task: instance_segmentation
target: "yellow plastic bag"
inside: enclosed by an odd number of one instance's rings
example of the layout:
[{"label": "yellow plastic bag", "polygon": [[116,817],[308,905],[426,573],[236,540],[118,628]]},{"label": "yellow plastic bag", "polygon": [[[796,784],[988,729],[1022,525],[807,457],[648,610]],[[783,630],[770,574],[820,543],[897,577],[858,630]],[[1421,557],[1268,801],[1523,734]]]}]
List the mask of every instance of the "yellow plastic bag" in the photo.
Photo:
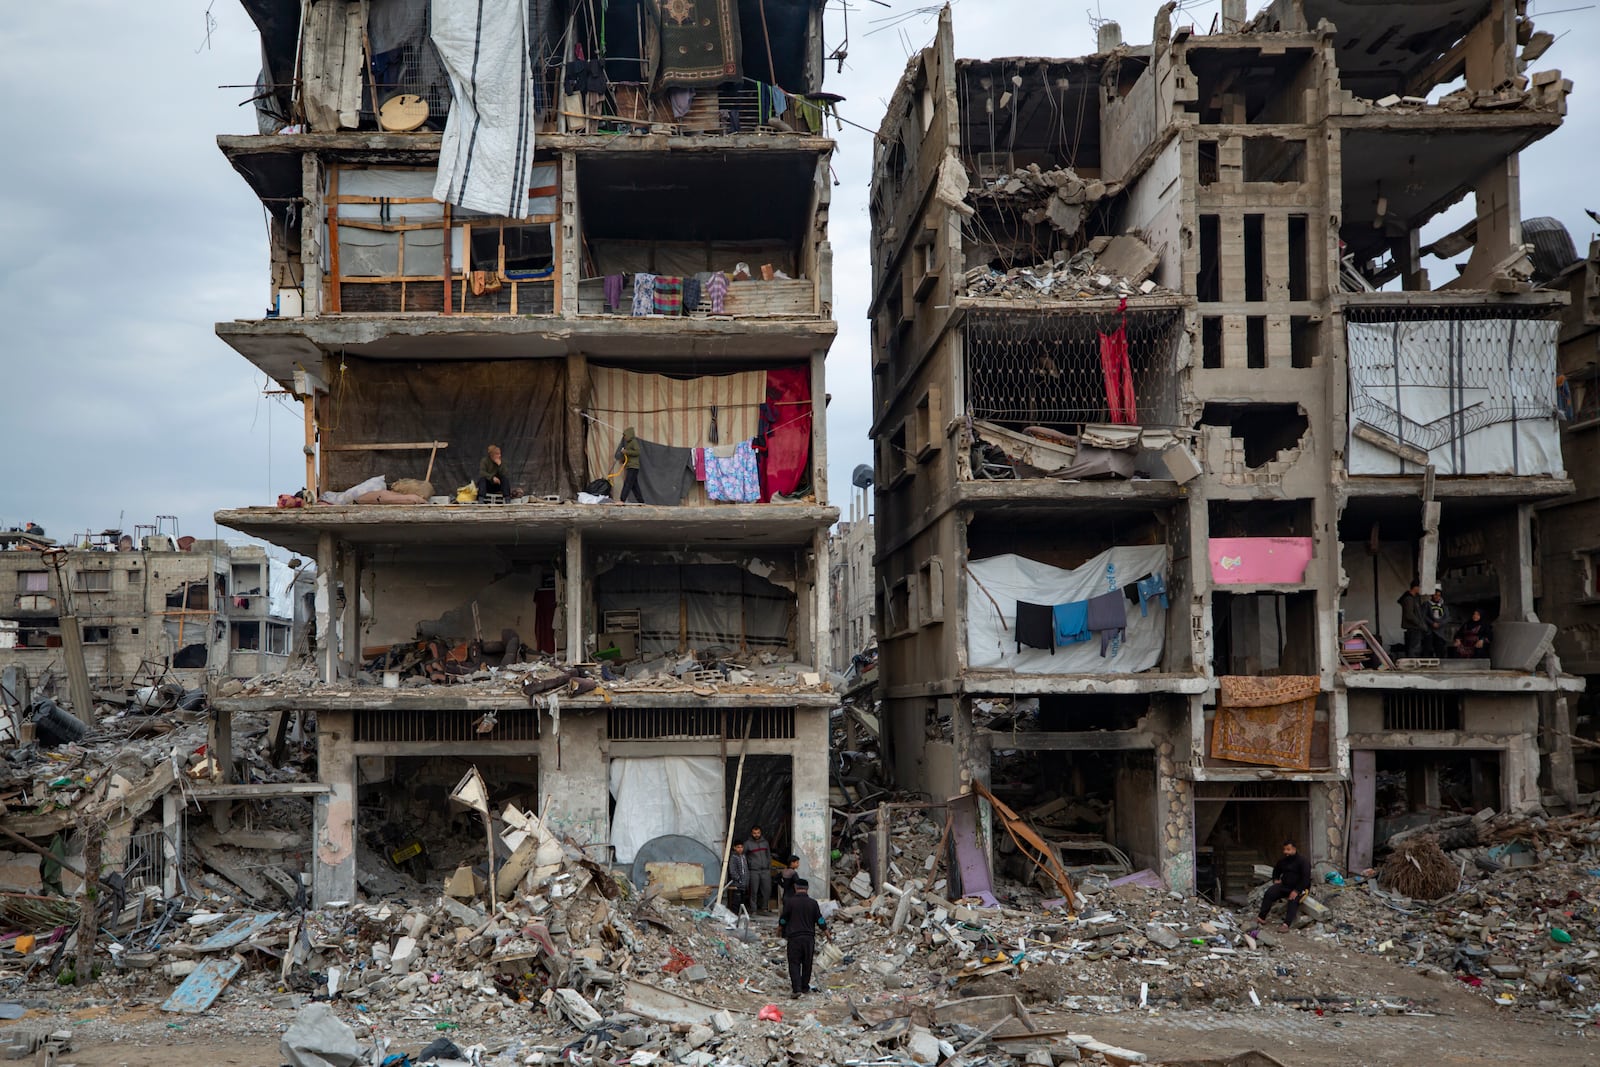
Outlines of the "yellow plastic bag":
[{"label": "yellow plastic bag", "polygon": [[478,491],[475,483],[470,482],[458,488],[455,492],[455,501],[458,503],[475,503],[478,498]]}]

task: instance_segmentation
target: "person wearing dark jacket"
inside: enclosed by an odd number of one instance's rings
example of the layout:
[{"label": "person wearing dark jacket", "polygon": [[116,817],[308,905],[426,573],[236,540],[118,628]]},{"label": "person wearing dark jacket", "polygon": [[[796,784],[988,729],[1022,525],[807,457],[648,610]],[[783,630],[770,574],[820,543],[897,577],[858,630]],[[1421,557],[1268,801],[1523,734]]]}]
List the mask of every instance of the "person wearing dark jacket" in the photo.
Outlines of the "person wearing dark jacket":
[{"label": "person wearing dark jacket", "polygon": [[508,501],[511,497],[511,487],[502,460],[502,451],[498,445],[490,444],[486,450],[485,456],[481,462],[477,480],[478,498],[481,503],[490,494],[500,495]]},{"label": "person wearing dark jacket", "polygon": [[1398,600],[1401,610],[1401,623],[1404,635],[1405,655],[1409,658],[1422,657],[1427,628],[1423,612],[1423,600],[1420,581],[1413,580],[1407,590]]},{"label": "person wearing dark jacket", "polygon": [[815,950],[816,929],[827,927],[819,906],[808,894],[809,882],[803,877],[795,880],[794,892],[784,905],[778,921],[779,928],[787,942],[787,960],[793,998],[811,992],[810,982]]},{"label": "person wearing dark jacket", "polygon": [[1280,929],[1288,931],[1297,920],[1300,904],[1311,884],[1311,868],[1308,860],[1298,852],[1294,842],[1285,842],[1282,850],[1283,856],[1273,867],[1273,881],[1264,894],[1257,921],[1265,922],[1273,906],[1280,900],[1286,900],[1286,920]]},{"label": "person wearing dark jacket", "polygon": [[728,860],[724,903],[729,910],[735,912],[745,903],[749,877],[743,842],[734,842]]}]

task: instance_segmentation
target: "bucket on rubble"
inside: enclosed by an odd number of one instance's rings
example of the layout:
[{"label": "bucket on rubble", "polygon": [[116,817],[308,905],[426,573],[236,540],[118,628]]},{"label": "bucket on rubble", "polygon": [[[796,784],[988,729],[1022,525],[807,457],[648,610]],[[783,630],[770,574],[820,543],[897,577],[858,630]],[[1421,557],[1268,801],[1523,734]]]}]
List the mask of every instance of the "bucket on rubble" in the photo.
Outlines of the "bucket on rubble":
[{"label": "bucket on rubble", "polygon": [[390,670],[383,672],[382,679],[382,684],[384,688],[391,689],[396,689],[400,688],[400,673],[397,671]]}]

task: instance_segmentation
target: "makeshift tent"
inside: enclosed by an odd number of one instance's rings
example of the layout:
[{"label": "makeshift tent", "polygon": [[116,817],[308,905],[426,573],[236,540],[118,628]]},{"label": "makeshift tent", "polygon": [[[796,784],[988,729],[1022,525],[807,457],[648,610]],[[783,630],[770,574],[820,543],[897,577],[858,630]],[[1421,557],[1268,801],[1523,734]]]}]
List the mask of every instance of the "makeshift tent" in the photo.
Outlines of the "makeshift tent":
[{"label": "makeshift tent", "polygon": [[610,835],[616,863],[631,863],[637,850],[649,840],[665,834],[678,834],[700,841],[714,850],[720,849],[723,834],[724,786],[722,764],[716,756],[698,757],[669,756],[644,758],[614,758],[609,761],[610,789],[614,804]]},{"label": "makeshift tent", "polygon": [[[1420,474],[1423,466],[1400,457],[1404,446],[1422,450],[1438,475],[1553,474],[1563,471],[1556,414],[1556,340],[1560,323],[1542,320],[1441,318],[1423,321],[1349,323],[1347,327],[1350,400],[1349,472],[1354,475]],[[1400,447],[1386,448],[1366,438],[1374,434]]]},{"label": "makeshift tent", "polygon": [[625,563],[597,575],[593,589],[598,612],[637,610],[640,614],[640,653],[646,657],[675,654],[688,648],[786,652],[791,648],[790,626],[797,607],[793,592],[733,564],[661,564]]},{"label": "makeshift tent", "polygon": [[1050,649],[1016,646],[1016,602],[1052,605],[1084,601],[1117,588],[1128,592],[1136,581],[1168,567],[1168,548],[1161,546],[1111,547],[1076,569],[1066,570],[1010,553],[967,563],[966,581],[968,666],[975,668],[1004,669],[1019,673],[1050,674],[1133,673],[1158,667],[1163,650],[1166,611],[1157,599],[1147,603],[1144,615],[1135,599],[1129,601],[1126,632],[1114,655],[1101,656],[1101,640],[1097,639]]}]

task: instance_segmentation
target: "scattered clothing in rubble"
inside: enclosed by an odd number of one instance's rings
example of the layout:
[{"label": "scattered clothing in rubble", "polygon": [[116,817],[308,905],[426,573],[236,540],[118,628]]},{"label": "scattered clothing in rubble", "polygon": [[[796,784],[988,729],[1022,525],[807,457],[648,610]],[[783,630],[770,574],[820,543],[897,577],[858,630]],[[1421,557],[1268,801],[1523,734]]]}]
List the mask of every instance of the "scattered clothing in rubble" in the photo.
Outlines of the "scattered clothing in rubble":
[{"label": "scattered clothing in rubble", "polygon": [[[760,499],[760,482],[756,455],[751,441],[744,441],[732,446],[718,446],[705,451],[705,484],[708,498],[714,501],[752,503]],[[731,455],[723,454],[731,450]]]},{"label": "scattered clothing in rubble", "polygon": [[605,276],[603,281],[605,306],[608,312],[616,312],[620,306],[624,280],[622,274],[611,274]]},{"label": "scattered clothing in rubble", "polygon": [[1168,591],[1163,574],[1156,573],[1139,580],[1136,585],[1140,603],[1140,616],[1147,616],[1148,612],[1147,607],[1149,602],[1157,599],[1163,609],[1169,608]]},{"label": "scattered clothing in rubble", "polygon": [[1023,645],[1051,650],[1053,656],[1055,645],[1055,617],[1053,606],[1018,601],[1016,607],[1016,632],[1017,652],[1021,651]]},{"label": "scattered clothing in rubble", "polygon": [[631,314],[636,317],[647,316],[655,312],[655,295],[656,275],[640,272],[634,275],[634,284]]},{"label": "scattered clothing in rubble", "polygon": [[638,440],[639,489],[642,500],[647,504],[674,506],[680,504],[688,491],[694,472],[691,449]]},{"label": "scattered clothing in rubble", "polygon": [[1118,590],[1092,598],[1087,603],[1087,626],[1093,632],[1099,634],[1101,641],[1100,655],[1105,657],[1113,640],[1120,641],[1125,637],[1127,622],[1127,602],[1122,592]]},{"label": "scattered clothing in rubble", "polygon": [[682,314],[682,299],[683,279],[679,276],[656,276],[653,292],[653,306],[656,314],[676,316]]},{"label": "scattered clothing in rubble", "polygon": [[1069,603],[1054,605],[1052,609],[1055,646],[1062,646],[1084,642],[1091,639],[1092,633],[1087,626],[1088,610],[1088,601],[1078,601]]}]

